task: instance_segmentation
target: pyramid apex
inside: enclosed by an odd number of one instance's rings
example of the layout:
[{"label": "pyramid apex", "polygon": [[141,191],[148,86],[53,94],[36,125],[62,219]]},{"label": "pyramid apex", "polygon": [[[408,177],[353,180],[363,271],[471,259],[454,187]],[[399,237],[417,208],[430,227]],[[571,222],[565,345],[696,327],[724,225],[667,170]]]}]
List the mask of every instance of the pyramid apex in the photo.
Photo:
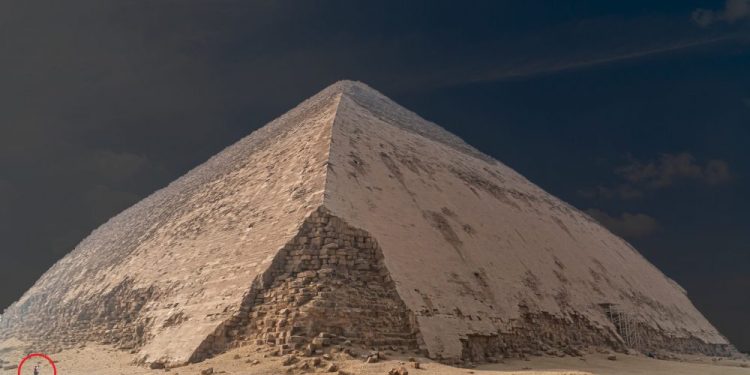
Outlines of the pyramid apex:
[{"label": "pyramid apex", "polygon": [[381,97],[384,95],[370,86],[363,82],[354,80],[340,80],[328,86],[328,87],[322,91],[325,91],[344,94],[352,96],[352,95],[361,96],[370,96]]},{"label": "pyramid apex", "polygon": [[[439,142],[495,165],[495,160],[465,143],[462,139],[439,126],[425,119],[397,103],[382,93],[363,82],[351,80],[341,80],[332,84],[317,94],[312,98],[323,98],[335,95],[341,95],[346,97],[355,104],[381,120],[392,125],[419,135],[428,139]],[[339,104],[338,111],[349,111],[358,109],[350,106]]]},{"label": "pyramid apex", "polygon": [[360,81],[354,80],[344,79],[335,82],[328,87],[336,87],[340,90],[345,90],[355,86],[360,86],[369,87],[368,85]]}]

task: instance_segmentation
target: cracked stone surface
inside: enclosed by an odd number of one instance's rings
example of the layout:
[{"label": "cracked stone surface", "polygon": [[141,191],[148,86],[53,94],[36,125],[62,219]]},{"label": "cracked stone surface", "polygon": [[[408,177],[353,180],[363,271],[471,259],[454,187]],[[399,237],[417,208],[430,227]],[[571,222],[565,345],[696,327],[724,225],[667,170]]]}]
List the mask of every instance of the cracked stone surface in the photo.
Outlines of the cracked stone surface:
[{"label": "cracked stone surface", "polygon": [[[17,337],[49,352],[95,341],[131,352],[139,362],[172,366],[200,360],[242,343],[318,345],[344,338],[371,344],[418,346],[433,358],[466,358],[479,361],[492,356],[519,356],[549,351],[574,353],[588,347],[624,350],[624,340],[602,306],[610,303],[629,318],[641,334],[638,348],[721,355],[734,349],[691,303],[683,289],[659,271],[628,244],[583,213],[542,190],[510,168],[471,147],[452,134],[410,112],[362,83],[343,81],[329,87],[102,225],[52,268],[3,315],[0,337]],[[327,225],[334,221],[337,229],[326,236]]]}]

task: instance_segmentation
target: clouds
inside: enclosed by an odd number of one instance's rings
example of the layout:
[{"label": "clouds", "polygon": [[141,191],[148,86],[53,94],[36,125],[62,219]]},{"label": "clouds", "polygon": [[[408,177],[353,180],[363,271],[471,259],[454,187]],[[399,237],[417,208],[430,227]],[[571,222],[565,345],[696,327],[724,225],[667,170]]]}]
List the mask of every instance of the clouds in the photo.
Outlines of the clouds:
[{"label": "clouds", "polygon": [[[0,71],[0,139],[0,261],[29,265],[23,273],[13,266],[0,276],[0,308],[18,297],[43,271],[104,220],[171,181],[205,159],[339,78],[360,79],[450,130],[557,194],[575,201],[575,189],[585,180],[588,197],[602,201],[571,202],[581,207],[598,207],[598,218],[623,235],[648,241],[659,239],[648,217],[662,225],[664,237],[690,238],[695,231],[680,226],[687,211],[712,211],[710,224],[720,228],[717,218],[731,218],[739,233],[747,231],[742,198],[728,194],[716,200],[732,200],[732,209],[719,209],[714,201],[695,207],[707,199],[696,194],[690,204],[679,205],[658,194],[684,185],[715,189],[745,171],[745,120],[728,130],[735,114],[722,106],[748,97],[745,59],[735,64],[709,65],[707,61],[735,59],[735,45],[748,43],[731,30],[698,27],[685,16],[695,7],[683,3],[613,2],[489,2],[460,8],[449,2],[405,2],[337,3],[222,1],[116,1],[112,0],[32,1],[0,1]],[[682,146],[714,153],[701,139],[707,134],[692,130],[711,122],[711,137],[731,163],[713,163],[699,156],[691,160],[624,160],[621,173],[592,164],[594,158],[613,158],[628,151],[641,155]],[[716,26],[739,23],[740,8],[731,5],[710,14]],[[686,246],[658,246],[660,254],[684,254]],[[524,160],[545,160],[544,164],[525,164]],[[750,110],[741,107],[740,116],[750,115]],[[566,139],[580,139],[570,148]]]},{"label": "clouds", "polygon": [[687,180],[709,185],[719,185],[729,182],[732,178],[728,165],[725,161],[716,159],[709,160],[703,165],[697,163],[695,157],[688,153],[662,154],[657,160],[644,163],[631,158],[631,163],[617,168],[616,173],[634,186],[652,189],[659,189],[669,187],[682,180]]},{"label": "clouds", "polygon": [[750,0],[727,0],[723,9],[715,10],[704,9],[700,8],[695,10],[692,14],[692,18],[695,23],[701,27],[708,27],[719,22],[725,22],[729,24],[732,24],[744,19],[750,18]]},{"label": "clouds", "polygon": [[732,41],[737,41],[737,35],[725,35],[706,37],[702,36],[691,39],[678,39],[663,41],[659,44],[645,48],[641,45],[623,45],[616,48],[586,51],[584,46],[575,46],[580,50],[585,50],[576,54],[563,54],[559,56],[537,57],[523,57],[520,61],[511,63],[503,62],[501,66],[487,68],[473,77],[467,77],[463,80],[449,84],[500,81],[526,78],[579,70],[618,63],[636,60],[673,53],[689,51],[695,49]]},{"label": "clouds", "polygon": [[[628,163],[615,168],[614,173],[622,182],[609,186],[600,186],[580,190],[578,194],[588,199],[601,198],[609,200],[634,200],[643,198],[655,192],[671,188],[680,183],[689,183],[712,187],[729,183],[732,179],[732,174],[727,162],[719,159],[711,159],[701,163],[690,153],[683,152],[674,154],[664,153],[657,159],[644,162],[631,157],[628,158]],[[660,229],[660,223],[653,217],[644,213],[636,213],[624,212],[618,215],[611,215],[600,209],[593,208],[585,211],[591,216],[614,233],[626,238],[638,239],[651,235]]]},{"label": "clouds", "polygon": [[679,183],[691,183],[706,186],[717,186],[726,184],[732,181],[733,177],[728,162],[718,159],[711,159],[701,163],[690,153],[683,152],[675,154],[664,153],[660,155],[658,159],[645,162],[629,157],[629,163],[615,168],[614,173],[620,178],[622,182],[613,186],[599,186],[579,190],[579,195],[588,198],[620,199],[626,200],[643,198],[648,193],[669,188]]},{"label": "clouds", "polygon": [[618,235],[625,238],[641,238],[649,235],[660,229],[660,224],[652,217],[648,215],[640,213],[631,213],[625,212],[618,216],[612,216],[602,210],[596,209],[588,209],[585,212],[598,221],[609,230]]}]

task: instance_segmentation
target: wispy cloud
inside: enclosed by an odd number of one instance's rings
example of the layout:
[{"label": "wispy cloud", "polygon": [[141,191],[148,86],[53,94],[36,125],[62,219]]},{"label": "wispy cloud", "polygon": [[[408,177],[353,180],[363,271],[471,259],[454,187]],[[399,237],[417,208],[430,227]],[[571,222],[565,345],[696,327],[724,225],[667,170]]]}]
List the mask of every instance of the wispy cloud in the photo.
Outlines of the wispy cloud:
[{"label": "wispy cloud", "polygon": [[617,168],[616,173],[621,176],[629,183],[651,189],[658,189],[668,187],[680,180],[691,180],[710,185],[719,185],[729,182],[732,178],[727,161],[715,159],[709,160],[704,164],[697,163],[695,157],[688,153],[681,153],[677,154],[662,154],[658,160],[645,163],[632,159],[630,164]]},{"label": "wispy cloud", "polygon": [[691,40],[674,42],[670,44],[649,48],[626,51],[606,52],[591,56],[570,56],[557,59],[539,60],[513,66],[490,69],[470,79],[463,83],[471,83],[508,80],[534,76],[545,75],[588,68],[654,56],[722,43],[739,39],[737,34],[728,34],[719,36],[708,37]]},{"label": "wispy cloud", "polygon": [[679,182],[691,182],[711,186],[716,186],[729,183],[733,178],[729,165],[726,161],[718,159],[710,159],[700,164],[692,154],[683,152],[675,154],[664,153],[658,159],[644,162],[631,157],[628,163],[615,168],[614,173],[619,176],[622,182],[613,186],[599,186],[579,190],[580,195],[587,198],[624,199],[622,200],[642,198],[648,191],[652,191],[665,189]]},{"label": "wispy cloud", "polygon": [[626,238],[641,238],[649,235],[657,231],[661,227],[655,218],[642,213],[629,213],[625,212],[618,216],[613,216],[599,209],[588,209],[586,212],[608,229],[614,233]]},{"label": "wispy cloud", "polygon": [[732,24],[745,19],[750,19],[750,0],[727,0],[723,9],[713,10],[700,8],[695,10],[692,14],[693,21],[698,25],[705,28],[720,22],[724,22]]}]

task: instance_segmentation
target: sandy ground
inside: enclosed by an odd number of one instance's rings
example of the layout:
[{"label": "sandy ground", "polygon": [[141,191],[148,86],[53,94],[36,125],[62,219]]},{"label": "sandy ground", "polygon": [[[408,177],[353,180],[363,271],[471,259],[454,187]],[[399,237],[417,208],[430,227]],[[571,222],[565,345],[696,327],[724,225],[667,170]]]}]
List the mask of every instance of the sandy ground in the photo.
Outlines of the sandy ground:
[{"label": "sandy ground", "polygon": [[[475,368],[457,368],[436,363],[424,358],[416,358],[421,368],[416,370],[407,355],[392,354],[385,360],[370,365],[339,352],[329,361],[324,359],[319,367],[312,366],[306,373],[326,373],[327,367],[331,364],[351,375],[368,375],[387,374],[389,370],[403,366],[412,374],[456,375],[461,374],[496,375],[524,374],[529,375],[586,375],[590,374],[613,375],[638,374],[668,375],[750,375],[750,368],[740,366],[750,366],[750,360],[714,360],[696,357],[665,361],[638,356],[628,356],[618,355],[616,361],[608,360],[605,354],[589,355],[583,358],[563,357],[539,357],[528,360],[508,360],[503,363],[482,365]],[[293,366],[282,366],[283,357],[272,357],[248,347],[237,349],[201,363],[169,370],[155,370],[132,365],[133,355],[105,347],[91,345],[80,349],[64,351],[51,356],[56,363],[59,375],[130,375],[166,373],[173,375],[200,375],[203,370],[212,368],[214,374],[298,374],[306,372],[298,369],[286,371],[307,361],[312,364],[312,359],[301,357]],[[20,342],[0,342],[0,358],[12,364],[18,363],[24,354]],[[33,358],[25,363],[22,369],[22,375],[32,375],[34,365],[39,364],[43,375],[52,374],[51,367],[42,359]],[[16,374],[16,369],[0,370],[0,375]]]}]

